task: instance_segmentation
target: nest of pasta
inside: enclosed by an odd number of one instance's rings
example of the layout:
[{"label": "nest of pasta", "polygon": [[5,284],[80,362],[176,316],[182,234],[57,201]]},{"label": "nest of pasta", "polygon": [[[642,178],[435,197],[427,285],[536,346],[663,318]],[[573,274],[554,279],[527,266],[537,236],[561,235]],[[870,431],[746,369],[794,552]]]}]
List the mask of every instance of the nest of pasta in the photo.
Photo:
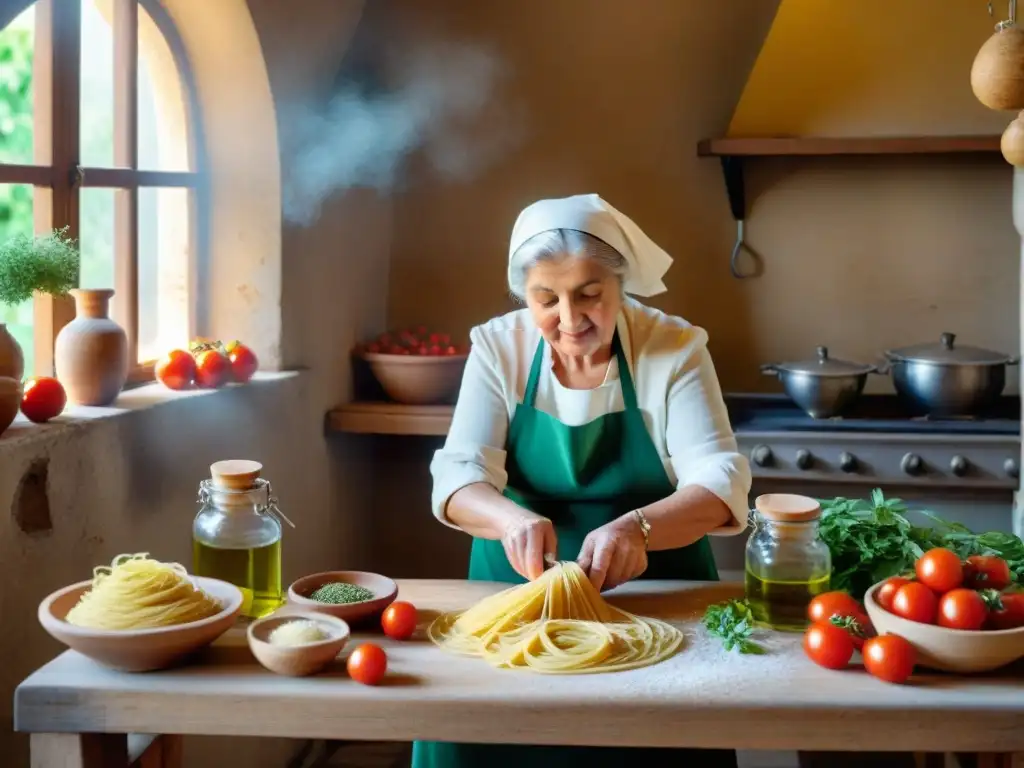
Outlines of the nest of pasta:
[{"label": "nest of pasta", "polygon": [[577,563],[561,561],[533,582],[509,588],[483,600],[464,612],[440,615],[429,627],[428,636],[441,648],[455,653],[482,658],[497,668],[525,669],[548,674],[574,674],[619,671],[648,666],[669,658],[682,647],[684,636],[680,630],[664,621],[636,616],[609,604],[592,585]]}]

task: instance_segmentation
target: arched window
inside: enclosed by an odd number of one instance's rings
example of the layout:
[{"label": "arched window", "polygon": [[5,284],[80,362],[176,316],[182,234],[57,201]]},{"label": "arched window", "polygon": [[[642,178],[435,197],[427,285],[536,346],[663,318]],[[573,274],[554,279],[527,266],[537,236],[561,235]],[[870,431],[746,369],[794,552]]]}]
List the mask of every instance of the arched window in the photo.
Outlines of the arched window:
[{"label": "arched window", "polygon": [[[131,358],[136,364],[129,380],[143,380],[152,376],[152,361],[168,348],[183,344],[195,331],[195,276],[202,249],[202,146],[194,92],[178,37],[156,0],[40,0],[35,3],[0,3],[0,242],[15,233],[46,232],[66,227],[81,247],[81,288],[114,288],[111,313],[127,332]],[[53,339],[75,313],[72,300],[41,295],[21,307],[0,306],[0,318],[20,342],[26,358],[26,371],[53,375]],[[14,5],[20,13],[14,18],[4,10]]]}]

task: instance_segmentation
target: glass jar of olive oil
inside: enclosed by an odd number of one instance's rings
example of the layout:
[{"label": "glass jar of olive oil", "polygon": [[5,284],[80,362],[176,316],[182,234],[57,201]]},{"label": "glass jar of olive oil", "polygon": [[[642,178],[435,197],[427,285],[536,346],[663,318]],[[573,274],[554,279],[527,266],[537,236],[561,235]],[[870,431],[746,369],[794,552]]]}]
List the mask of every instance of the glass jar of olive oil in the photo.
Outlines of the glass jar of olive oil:
[{"label": "glass jar of olive oil", "polygon": [[211,464],[211,478],[200,482],[198,500],[201,508],[193,523],[193,571],[195,575],[216,578],[237,585],[243,594],[242,616],[249,619],[259,618],[276,610],[283,602],[282,586],[281,519],[287,520],[279,510],[268,481],[259,477],[263,465],[253,461],[229,460]]},{"label": "glass jar of olive oil", "polygon": [[757,497],[752,515],[753,529],[747,541],[745,559],[745,594],[756,619],[775,629],[785,631],[801,631],[807,627],[807,608],[814,596],[829,590],[831,571],[831,553],[819,534],[820,504],[814,499],[794,494],[768,494]]}]

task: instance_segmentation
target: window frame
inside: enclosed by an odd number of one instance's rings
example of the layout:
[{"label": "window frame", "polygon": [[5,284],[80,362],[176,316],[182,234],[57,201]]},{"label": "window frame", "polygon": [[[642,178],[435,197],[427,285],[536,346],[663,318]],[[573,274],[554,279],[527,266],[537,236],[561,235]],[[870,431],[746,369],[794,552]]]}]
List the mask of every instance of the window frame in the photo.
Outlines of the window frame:
[{"label": "window frame", "polygon": [[[205,163],[196,89],[182,43],[169,16],[157,0],[112,0],[114,106],[113,167],[83,167],[80,163],[80,139],[81,3],[64,0],[38,0],[24,4],[36,9],[33,66],[33,165],[0,164],[0,183],[33,185],[34,232],[45,233],[67,227],[69,238],[79,240],[80,189],[89,188],[114,189],[114,291],[118,298],[114,318],[127,334],[129,354],[129,385],[152,381],[155,361],[138,361],[139,294],[138,273],[138,198],[140,188],[184,188],[188,198],[188,339],[197,335],[197,266],[203,259],[207,187],[202,173]],[[138,106],[137,102],[140,4],[158,28],[170,50],[181,85],[187,131],[188,171],[139,170],[138,165]],[[54,375],[54,344],[59,331],[76,316],[73,298],[36,293],[33,302],[34,375]]]}]

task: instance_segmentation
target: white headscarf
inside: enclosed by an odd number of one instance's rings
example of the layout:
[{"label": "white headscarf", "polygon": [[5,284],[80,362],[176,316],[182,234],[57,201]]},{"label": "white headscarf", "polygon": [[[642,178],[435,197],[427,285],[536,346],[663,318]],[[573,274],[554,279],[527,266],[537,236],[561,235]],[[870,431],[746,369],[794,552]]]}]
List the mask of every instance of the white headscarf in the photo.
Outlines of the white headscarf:
[{"label": "white headscarf", "polygon": [[585,194],[556,199],[540,200],[530,205],[521,212],[513,228],[509,251],[510,269],[512,257],[521,245],[537,234],[556,229],[567,229],[585,232],[603,241],[621,254],[627,262],[627,271],[623,278],[624,291],[630,294],[647,297],[667,291],[662,278],[672,264],[672,258],[646,235],[631,219],[617,210],[596,194]]}]

